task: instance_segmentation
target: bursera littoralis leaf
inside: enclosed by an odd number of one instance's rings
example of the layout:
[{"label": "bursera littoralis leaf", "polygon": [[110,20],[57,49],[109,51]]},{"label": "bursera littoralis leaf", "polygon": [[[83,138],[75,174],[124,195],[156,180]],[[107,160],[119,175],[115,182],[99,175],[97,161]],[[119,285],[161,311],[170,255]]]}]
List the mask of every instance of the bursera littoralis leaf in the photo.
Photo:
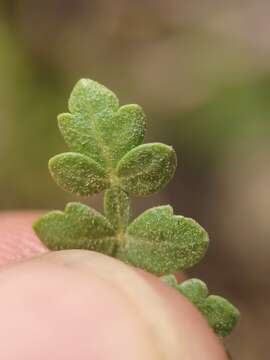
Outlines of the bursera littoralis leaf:
[{"label": "bursera littoralis leaf", "polygon": [[35,231],[47,247],[52,250],[71,249],[85,249],[98,251],[110,255],[113,253],[115,246],[114,231],[107,219],[95,210],[81,203],[69,203],[66,207],[64,212],[58,211],[53,211],[43,216],[35,222],[33,226]]},{"label": "bursera littoralis leaf", "polygon": [[194,220],[180,216],[173,215],[173,209],[169,206],[161,206],[147,210],[131,223],[127,229],[127,237],[125,249],[125,256],[130,263],[151,272],[158,274],[164,274],[189,268],[198,262],[205,254],[207,250],[209,240],[206,231],[197,223]]}]

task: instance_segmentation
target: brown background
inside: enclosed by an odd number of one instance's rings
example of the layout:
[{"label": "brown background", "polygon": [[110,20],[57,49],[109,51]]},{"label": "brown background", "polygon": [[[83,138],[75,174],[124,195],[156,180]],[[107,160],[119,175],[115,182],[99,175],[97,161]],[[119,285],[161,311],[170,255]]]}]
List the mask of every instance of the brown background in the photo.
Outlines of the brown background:
[{"label": "brown background", "polygon": [[[212,242],[208,255],[202,263],[192,270],[192,275],[204,279],[212,291],[228,297],[242,310],[241,323],[227,342],[234,359],[268,359],[269,304],[270,200],[270,42],[269,1],[208,1],[150,0],[145,1],[29,0],[2,0],[0,6],[0,209],[62,208],[71,197],[59,190],[50,178],[47,169],[47,161],[50,156],[66,149],[57,129],[56,115],[66,110],[67,97],[74,83],[81,77],[93,78],[113,89],[123,103],[140,103],[149,117],[147,141],[162,141],[175,147],[179,157],[179,166],[175,178],[160,195],[134,201],[135,207],[134,214],[154,204],[172,203],[176,212],[193,217],[208,229]],[[86,201],[93,206],[101,208],[101,197],[94,197]]]}]

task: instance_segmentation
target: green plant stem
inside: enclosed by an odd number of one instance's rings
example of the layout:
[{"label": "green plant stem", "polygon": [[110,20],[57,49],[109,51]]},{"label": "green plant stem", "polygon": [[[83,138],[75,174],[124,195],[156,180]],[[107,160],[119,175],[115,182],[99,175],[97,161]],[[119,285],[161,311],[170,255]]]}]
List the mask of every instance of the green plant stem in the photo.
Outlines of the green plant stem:
[{"label": "green plant stem", "polygon": [[104,211],[105,215],[112,225],[116,232],[116,235],[120,242],[124,240],[124,234],[129,221],[130,213],[130,198],[127,193],[118,186],[114,184],[110,189],[106,190],[104,198]]}]

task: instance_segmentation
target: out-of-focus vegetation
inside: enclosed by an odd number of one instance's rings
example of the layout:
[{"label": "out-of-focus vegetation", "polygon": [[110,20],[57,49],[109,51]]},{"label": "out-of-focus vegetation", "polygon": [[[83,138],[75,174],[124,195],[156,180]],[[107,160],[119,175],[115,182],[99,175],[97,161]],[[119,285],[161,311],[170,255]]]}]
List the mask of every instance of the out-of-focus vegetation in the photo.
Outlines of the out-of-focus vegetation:
[{"label": "out-of-focus vegetation", "polygon": [[90,77],[115,90],[123,104],[134,102],[142,105],[148,116],[149,138],[173,144],[180,158],[177,176],[162,197],[152,197],[136,203],[138,211],[155,203],[173,202],[176,211],[194,217],[208,229],[212,240],[208,257],[193,273],[207,281],[212,292],[218,292],[231,299],[242,311],[242,322],[227,344],[236,359],[266,359],[269,351],[266,347],[269,318],[268,303],[270,299],[269,279],[270,225],[268,217],[270,212],[270,44],[269,1],[206,1],[202,4],[196,1],[165,1],[148,0],[143,2],[127,1],[47,0],[3,0],[0,4],[0,183],[0,209],[21,208],[60,208],[70,198],[57,189],[47,171],[47,158],[66,149],[56,126],[56,115],[66,110],[66,100],[74,83],[81,77]]}]

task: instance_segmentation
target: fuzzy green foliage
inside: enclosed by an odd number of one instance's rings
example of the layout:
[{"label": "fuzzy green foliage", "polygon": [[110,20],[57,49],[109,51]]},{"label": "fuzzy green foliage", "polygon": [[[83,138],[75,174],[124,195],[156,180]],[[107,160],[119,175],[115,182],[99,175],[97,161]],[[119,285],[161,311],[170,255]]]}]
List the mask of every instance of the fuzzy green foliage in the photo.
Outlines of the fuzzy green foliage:
[{"label": "fuzzy green foliage", "polygon": [[143,142],[146,126],[144,113],[140,106],[136,105],[127,105],[120,107],[118,100],[114,93],[102,85],[94,81],[86,79],[81,79],[75,86],[71,94],[69,101],[69,113],[60,114],[58,117],[59,128],[67,144],[71,150],[88,156],[95,161],[106,168],[111,168],[115,169],[120,159],[129,151]]},{"label": "fuzzy green foliage", "polygon": [[229,301],[224,298],[220,296],[214,295],[209,295],[207,285],[202,281],[198,279],[190,279],[178,284],[176,278],[172,275],[162,276],[162,281],[163,281],[180,292],[193,303],[206,318],[209,324],[217,335],[222,338],[227,336],[231,332],[235,326],[239,318],[240,314],[236,307],[232,305]]},{"label": "fuzzy green foliage", "polygon": [[100,192],[107,188],[110,184],[108,175],[105,169],[92,159],[82,154],[69,152],[71,153],[58,154],[49,161],[49,166],[50,172],[56,183],[66,191],[79,195],[84,196],[95,194]]},{"label": "fuzzy green foliage", "polygon": [[137,147],[127,153],[120,161],[117,168],[117,175],[120,179],[124,190],[131,195],[148,195],[156,192],[162,189],[173,176],[176,166],[176,155],[173,149],[167,145],[156,143],[151,144],[144,144]]},{"label": "fuzzy green foliage", "polygon": [[[169,206],[159,206],[146,211],[134,220],[130,222],[130,204],[131,196],[143,196],[152,194],[164,188],[174,175],[177,162],[176,154],[172,147],[161,143],[142,144],[145,133],[146,121],[144,112],[139,105],[125,105],[120,107],[116,95],[104,86],[92,80],[82,79],[74,87],[69,100],[69,113],[59,114],[58,121],[60,130],[71,152],[55,155],[49,162],[49,170],[56,183],[65,191],[83,196],[89,196],[105,190],[103,215],[85,205],[78,203],[68,203],[64,212],[54,211],[43,216],[35,222],[34,229],[39,238],[52,250],[79,248],[97,251],[118,258],[125,262],[159,275],[168,274],[175,271],[184,270],[196,264],[206,253],[209,241],[206,231],[194,220],[173,214],[173,209]],[[216,311],[217,306],[209,301],[205,314],[209,320]],[[213,316],[212,325],[218,329],[214,322],[217,317]]]},{"label": "fuzzy green foliage", "polygon": [[44,216],[33,225],[38,236],[50,249],[81,248],[96,250],[116,257],[126,262],[157,274],[164,274],[191,267],[203,257],[208,247],[208,236],[204,229],[193,220],[174,215],[171,206],[156,207],[147,211],[130,223],[130,197],[150,195],[162,189],[173,178],[177,161],[176,154],[172,147],[160,143],[142,144],[145,133],[146,122],[143,110],[137,105],[125,105],[120,108],[117,97],[107,88],[92,80],[82,79],[75,85],[69,100],[69,113],[59,114],[58,119],[59,129],[71,151],[54,156],[49,162],[49,170],[56,183],[65,191],[83,196],[88,196],[105,190],[104,203],[104,216],[84,205],[72,203],[67,206],[65,212],[53,212]]},{"label": "fuzzy green foliage", "polygon": [[161,206],[147,210],[131,223],[127,230],[129,241],[127,252],[128,259],[130,258],[133,264],[154,273],[168,273],[189,268],[199,261],[206,252],[208,245],[208,237],[204,229],[193,220],[182,216],[177,216],[173,215],[173,209],[169,206]]},{"label": "fuzzy green foliage", "polygon": [[109,255],[113,254],[115,245],[114,238],[114,230],[109,221],[102,215],[95,210],[83,204],[77,203],[69,203],[66,207],[65,212],[57,211],[53,211],[45,215],[35,223],[35,228],[39,236],[48,247],[49,248],[54,250],[69,249],[85,249],[98,251]]}]

